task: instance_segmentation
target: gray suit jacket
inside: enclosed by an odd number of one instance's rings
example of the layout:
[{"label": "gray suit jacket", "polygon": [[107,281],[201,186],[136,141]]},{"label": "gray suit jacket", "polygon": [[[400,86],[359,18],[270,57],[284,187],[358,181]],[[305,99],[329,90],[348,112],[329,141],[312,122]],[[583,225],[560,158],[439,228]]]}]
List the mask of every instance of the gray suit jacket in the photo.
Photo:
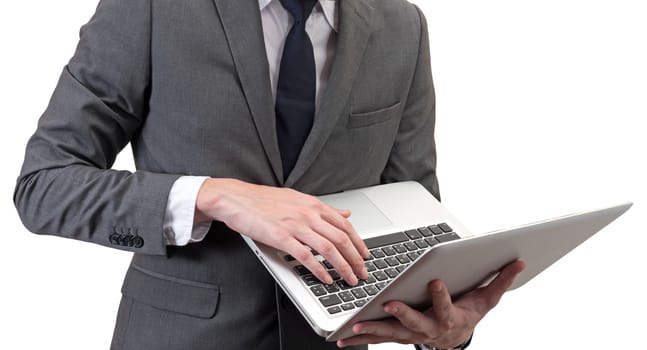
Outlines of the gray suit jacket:
[{"label": "gray suit jacket", "polygon": [[[321,194],[394,181],[417,180],[438,197],[434,135],[434,99],[426,24],[416,7],[402,0],[340,0],[340,29],[330,81],[315,116],[313,129],[291,174],[284,182],[275,130],[275,117],[257,0],[102,0],[90,22],[82,28],[77,51],[63,71],[49,105],[27,147],[24,163],[13,198],[26,228],[35,233],[57,235],[135,252],[122,289],[123,296],[113,340],[113,349],[335,349],[316,336],[238,236],[221,223],[214,223],[204,242],[183,247],[167,247],[163,241],[162,224],[169,190],[180,174],[235,178],[258,184],[291,187],[310,194]],[[137,169],[134,173],[110,169],[119,151],[131,141]]]}]

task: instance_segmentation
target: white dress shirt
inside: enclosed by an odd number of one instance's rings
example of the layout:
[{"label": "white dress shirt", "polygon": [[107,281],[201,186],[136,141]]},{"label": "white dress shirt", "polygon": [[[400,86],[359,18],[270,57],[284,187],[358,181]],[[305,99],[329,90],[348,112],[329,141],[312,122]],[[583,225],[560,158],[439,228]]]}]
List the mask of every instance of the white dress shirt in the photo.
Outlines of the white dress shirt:
[{"label": "white dress shirt", "polygon": [[[164,238],[167,245],[173,245],[182,246],[192,242],[198,242],[204,239],[210,227],[210,223],[194,225],[195,204],[200,187],[208,177],[188,176],[182,176],[174,183],[169,194],[163,227]],[[317,106],[327,84],[335,51],[336,35],[338,28],[338,13],[336,0],[319,0],[306,22],[306,29],[313,46],[316,70],[316,102]],[[268,64],[273,98],[276,99],[276,89],[284,44],[288,33],[293,23],[291,16],[278,0],[259,0],[259,5]]]}]

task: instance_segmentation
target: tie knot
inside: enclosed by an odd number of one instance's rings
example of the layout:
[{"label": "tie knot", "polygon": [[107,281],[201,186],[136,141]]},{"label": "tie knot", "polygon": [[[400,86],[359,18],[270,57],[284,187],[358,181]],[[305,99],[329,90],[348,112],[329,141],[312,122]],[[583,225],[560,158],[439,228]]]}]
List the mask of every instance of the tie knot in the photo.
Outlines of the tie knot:
[{"label": "tie knot", "polygon": [[279,0],[283,6],[292,16],[295,22],[295,23],[299,23],[304,22],[309,16],[318,0]]}]

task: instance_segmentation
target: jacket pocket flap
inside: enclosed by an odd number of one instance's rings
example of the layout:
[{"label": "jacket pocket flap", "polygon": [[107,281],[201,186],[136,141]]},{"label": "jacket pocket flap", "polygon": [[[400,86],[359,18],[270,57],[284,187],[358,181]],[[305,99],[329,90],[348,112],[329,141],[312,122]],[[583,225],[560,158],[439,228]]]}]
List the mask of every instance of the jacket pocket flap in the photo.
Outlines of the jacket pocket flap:
[{"label": "jacket pocket flap", "polygon": [[380,123],[389,119],[396,115],[401,103],[398,102],[388,107],[368,112],[356,113],[351,113],[349,118],[347,128],[355,128],[373,125],[374,124]]},{"label": "jacket pocket flap", "polygon": [[164,310],[201,318],[211,318],[216,314],[220,293],[217,285],[181,279],[147,270],[132,264],[127,273],[122,289],[122,293],[136,300],[156,308]]}]

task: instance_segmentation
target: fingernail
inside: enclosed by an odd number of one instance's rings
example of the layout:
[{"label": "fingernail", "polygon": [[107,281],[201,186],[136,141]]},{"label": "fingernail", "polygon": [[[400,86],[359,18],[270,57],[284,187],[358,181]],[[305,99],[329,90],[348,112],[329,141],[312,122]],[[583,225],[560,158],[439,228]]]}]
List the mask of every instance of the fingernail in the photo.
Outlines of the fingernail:
[{"label": "fingernail", "polygon": [[356,286],[358,283],[358,279],[353,275],[347,282],[352,286]]},{"label": "fingernail", "polygon": [[434,286],[433,284],[432,291],[437,292],[443,291],[442,290],[442,285],[440,284],[435,284]]},{"label": "fingernail", "polygon": [[386,306],[385,309],[386,312],[392,314],[394,314],[398,313],[399,309],[397,307],[393,306]]}]

